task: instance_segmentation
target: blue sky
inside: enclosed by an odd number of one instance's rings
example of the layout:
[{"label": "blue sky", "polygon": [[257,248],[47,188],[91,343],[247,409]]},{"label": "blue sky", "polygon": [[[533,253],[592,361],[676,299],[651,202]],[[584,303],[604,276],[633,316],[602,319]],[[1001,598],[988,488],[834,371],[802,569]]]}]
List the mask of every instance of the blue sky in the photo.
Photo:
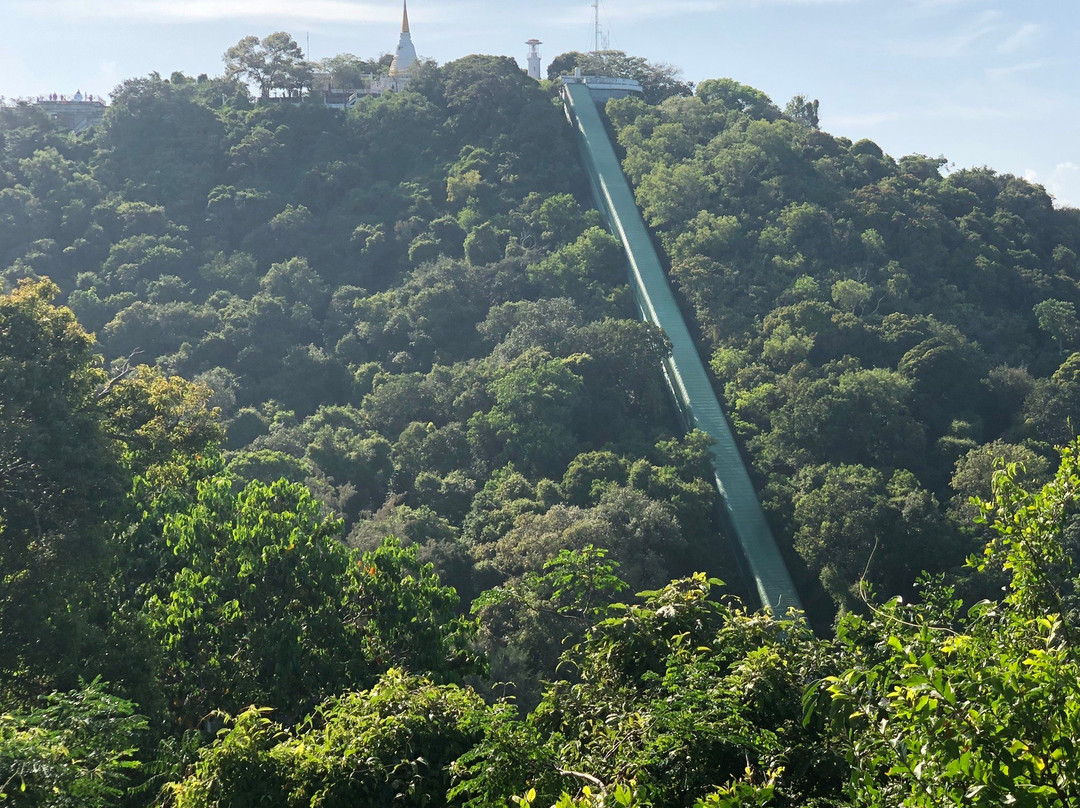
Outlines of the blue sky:
[{"label": "blue sky", "polygon": [[[781,106],[796,92],[820,99],[822,127],[853,140],[869,136],[895,157],[912,152],[946,157],[957,167],[985,165],[1043,183],[1060,204],[1080,206],[1080,1],[1068,0],[602,0],[601,19],[611,47],[680,66],[690,81],[726,75],[764,90]],[[76,92],[106,94],[122,79],[151,72],[221,73],[223,51],[243,36],[288,29],[315,59],[344,52],[370,57],[394,49],[400,14],[397,0],[0,0],[0,97]],[[411,0],[410,19],[418,53],[442,62],[475,52],[512,55],[524,64],[525,39],[541,38],[545,60],[567,50],[591,50],[593,13],[589,0]]]}]

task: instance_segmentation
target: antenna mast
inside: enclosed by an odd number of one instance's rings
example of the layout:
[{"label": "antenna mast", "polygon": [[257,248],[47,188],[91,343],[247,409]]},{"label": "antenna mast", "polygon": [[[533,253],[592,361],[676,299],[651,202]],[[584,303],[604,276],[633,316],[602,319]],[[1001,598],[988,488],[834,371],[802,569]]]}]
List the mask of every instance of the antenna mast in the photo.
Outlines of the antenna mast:
[{"label": "antenna mast", "polygon": [[594,0],[593,4],[594,12],[594,53],[600,52],[601,48],[602,29],[601,28],[599,10],[599,0]]}]

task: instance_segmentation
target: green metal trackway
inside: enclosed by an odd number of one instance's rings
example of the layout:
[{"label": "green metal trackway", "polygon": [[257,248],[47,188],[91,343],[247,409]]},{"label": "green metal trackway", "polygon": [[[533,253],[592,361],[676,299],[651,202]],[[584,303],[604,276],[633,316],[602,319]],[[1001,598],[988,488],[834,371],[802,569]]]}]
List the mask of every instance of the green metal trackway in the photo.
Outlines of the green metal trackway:
[{"label": "green metal trackway", "polygon": [[801,601],[767,522],[728,423],[671,290],[661,264],[587,85],[583,83],[564,84],[567,115],[578,133],[586,166],[598,205],[627,253],[637,303],[644,319],[664,329],[673,348],[665,364],[665,370],[674,395],[689,427],[701,430],[713,438],[712,463],[727,522],[741,552],[745,567],[763,606],[780,616],[792,608],[802,611]]}]

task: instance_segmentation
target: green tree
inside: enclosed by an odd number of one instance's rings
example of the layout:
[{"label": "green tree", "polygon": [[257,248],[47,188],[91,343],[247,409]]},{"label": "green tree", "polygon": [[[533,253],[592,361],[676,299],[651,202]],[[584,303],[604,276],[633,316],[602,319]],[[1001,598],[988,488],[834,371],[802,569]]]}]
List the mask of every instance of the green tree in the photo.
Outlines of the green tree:
[{"label": "green tree", "polygon": [[495,404],[488,412],[478,412],[468,420],[468,436],[477,459],[492,468],[508,462],[520,463],[523,468],[542,473],[550,471],[566,461],[573,450],[574,437],[569,424],[571,412],[578,401],[582,385],[581,377],[574,371],[574,361],[554,358],[540,350],[533,349],[520,357],[488,385]]},{"label": "green tree", "polygon": [[345,693],[323,702],[310,718],[291,732],[268,717],[269,710],[250,708],[230,720],[215,742],[202,750],[191,774],[166,788],[177,808],[208,808],[223,804],[254,804],[258,802],[286,806],[322,805],[333,806],[397,804],[402,806],[461,805],[463,800],[446,797],[452,785],[455,761],[481,739],[493,712],[473,690],[438,684],[400,670],[390,670],[370,690]]},{"label": "green tree", "polygon": [[190,726],[213,709],[236,710],[251,703],[270,704],[295,721],[327,694],[392,666],[404,666],[443,675],[467,670],[471,662],[460,646],[466,626],[452,617],[457,593],[440,585],[430,565],[419,564],[414,549],[403,549],[395,539],[360,557],[339,542],[340,521],[322,516],[320,506],[303,485],[281,481],[269,485],[254,481],[235,494],[231,477],[219,475],[197,482],[194,501],[184,510],[165,515],[164,538],[179,560],[172,580],[166,580],[144,606],[151,630],[163,647],[163,682],[175,713]]},{"label": "green tree", "polygon": [[137,758],[140,736],[147,726],[146,720],[136,714],[132,703],[110,694],[99,679],[79,689],[64,693],[54,692],[36,702],[27,710],[0,712],[0,800],[16,808],[58,808],[67,807],[106,808],[117,804],[141,764]]},{"label": "green tree", "polygon": [[623,280],[623,255],[618,243],[610,234],[598,227],[591,227],[574,240],[548,255],[544,260],[529,267],[529,275],[534,282],[542,283],[551,295],[565,294],[581,296],[597,286],[608,287]]},{"label": "green tree", "polygon": [[476,267],[493,263],[503,257],[505,248],[505,241],[510,235],[505,231],[500,231],[488,222],[484,222],[470,231],[464,241],[464,248],[465,256],[470,265]]},{"label": "green tree", "polygon": [[288,32],[276,32],[260,40],[254,36],[246,36],[223,54],[227,76],[241,78],[258,85],[262,99],[269,98],[273,90],[281,90],[290,95],[299,94],[306,87],[310,87],[312,74],[311,65],[305,61],[301,48]]},{"label": "green tree", "polygon": [[853,465],[805,467],[796,478],[798,489],[793,498],[794,546],[820,578],[824,587],[842,607],[857,608],[865,584],[880,584],[888,592],[908,592],[923,568],[928,554],[935,553],[941,566],[953,566],[964,557],[955,539],[941,522],[937,500],[918,484],[913,474],[899,469],[889,479],[876,469]]},{"label": "green tree", "polygon": [[[635,603],[616,605],[564,659],[563,668],[573,670],[574,682],[563,680],[551,684],[535,716],[542,732],[552,733],[559,767],[566,776],[584,772],[594,789],[634,781],[640,799],[647,804],[683,806],[723,804],[704,798],[722,784],[744,783],[749,801],[726,804],[758,805],[757,799],[774,794],[777,805],[827,804],[838,797],[847,772],[837,750],[832,747],[823,721],[802,722],[801,694],[803,686],[828,671],[828,660],[804,623],[771,620],[744,612],[737,604],[716,602],[709,594],[716,583],[699,574],[640,595]],[[625,797],[597,804],[624,804]]]},{"label": "green tree", "polygon": [[[225,150],[225,128],[220,118],[195,98],[193,85],[174,85],[156,73],[144,78],[130,79],[119,85],[112,95],[112,103],[101,132],[98,177],[110,187],[122,190],[128,200],[166,206],[174,217],[201,222],[205,218],[204,208],[209,191],[219,183],[227,165]],[[170,121],[168,126],[161,126],[161,121]]]},{"label": "green tree", "polygon": [[799,94],[792,97],[786,106],[784,112],[787,117],[813,130],[819,129],[819,101],[815,98],[812,102],[804,95]]},{"label": "green tree", "polygon": [[512,688],[517,704],[529,710],[539,702],[542,690],[541,682],[554,674],[554,663],[565,650],[582,639],[586,631],[618,593],[629,586],[618,575],[618,563],[607,560],[608,550],[588,544],[582,547],[562,549],[544,561],[542,570],[531,570],[479,595],[470,607],[479,624],[477,643],[489,663],[491,680]]},{"label": "green tree", "polygon": [[161,595],[154,595],[145,606],[151,630],[162,645],[164,661],[163,680],[174,710],[191,727],[213,709],[235,710],[252,703],[270,703],[297,718],[327,693],[368,673],[356,626],[349,620],[346,602],[356,564],[335,538],[341,524],[323,517],[305,487],[280,481],[269,486],[254,481],[238,494],[232,493],[232,479],[216,476],[198,483],[196,498],[188,511],[167,515],[163,536],[182,566]]},{"label": "green tree", "polygon": [[1080,794],[1080,785],[1072,759],[1077,717],[1080,712],[1080,668],[1074,612],[1076,573],[1069,548],[1077,521],[1077,443],[1063,448],[1057,476],[1039,490],[1027,491],[1019,483],[1019,468],[1013,465],[995,479],[993,500],[983,503],[984,517],[993,533],[982,558],[971,562],[1003,569],[1007,575],[1006,594],[999,604],[985,601],[966,609],[950,588],[931,583],[922,604],[907,605],[897,598],[874,610],[871,620],[850,615],[838,628],[839,652],[845,670],[808,693],[808,703],[829,710],[837,726],[844,731],[853,774],[847,790],[857,803],[913,806],[1022,804],[1047,808],[1074,804]]},{"label": "green tree", "polygon": [[956,461],[950,486],[956,492],[951,503],[952,509],[963,517],[963,522],[971,522],[982,512],[976,502],[989,500],[993,494],[993,478],[1007,466],[1015,467],[1014,478],[1025,486],[1042,481],[1048,475],[1049,467],[1047,460],[1022,444],[1011,444],[1001,440],[996,441],[971,449]]},{"label": "green tree", "polygon": [[695,94],[707,103],[717,102],[729,109],[745,113],[754,118],[774,119],[780,112],[768,96],[761,91],[727,78],[705,80],[696,87]]},{"label": "green tree", "polygon": [[1074,352],[1065,359],[1049,379],[1041,379],[1032,387],[1023,404],[1023,417],[1025,424],[1034,434],[1049,443],[1065,443],[1076,433],[1076,427],[1080,422],[1080,352]]},{"label": "green tree", "polygon": [[853,279],[843,279],[833,284],[831,288],[832,299],[841,310],[857,313],[870,301],[874,289],[869,285]]},{"label": "green tree", "polygon": [[1040,328],[1051,336],[1059,346],[1063,353],[1073,345],[1076,337],[1080,330],[1077,324],[1075,307],[1072,302],[1052,299],[1042,301],[1033,308]]},{"label": "green tree", "polygon": [[540,102],[544,97],[539,87],[521,70],[513,59],[503,56],[488,56],[475,54],[446,63],[440,70],[444,79],[445,104],[451,114],[450,123],[461,144],[479,141],[486,134],[503,133],[519,137],[526,135],[520,124],[525,109]]},{"label": "green tree", "polygon": [[369,75],[378,75],[386,72],[387,66],[376,60],[364,60],[350,53],[344,53],[322,59],[317,62],[318,69],[330,75],[332,87],[336,90],[354,90],[366,87]]},{"label": "green tree", "polygon": [[124,478],[107,432],[97,393],[107,380],[93,351],[93,338],[80,328],[70,310],[52,304],[58,288],[47,282],[24,282],[11,294],[0,297],[0,639],[7,651],[0,665],[0,687],[34,690],[52,681],[74,686],[74,678],[94,639],[86,624],[89,586],[102,568],[110,518],[117,516]]}]

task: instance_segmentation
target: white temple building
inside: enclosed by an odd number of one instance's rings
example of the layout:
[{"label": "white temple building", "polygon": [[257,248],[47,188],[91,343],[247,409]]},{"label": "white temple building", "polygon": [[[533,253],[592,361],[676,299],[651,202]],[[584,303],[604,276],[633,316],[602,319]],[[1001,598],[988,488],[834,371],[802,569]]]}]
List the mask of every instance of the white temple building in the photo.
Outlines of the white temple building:
[{"label": "white temple building", "polygon": [[383,75],[368,74],[363,88],[331,89],[329,74],[316,74],[313,89],[322,94],[325,105],[335,108],[348,108],[353,106],[360,97],[381,95],[387,92],[402,91],[407,87],[415,74],[419,61],[415,48],[412,42],[407,9],[407,0],[403,0],[403,14],[401,30],[397,46],[387,74]]},{"label": "white temple building", "polygon": [[411,37],[407,7],[407,0],[403,0],[403,12],[402,25],[398,43],[387,75],[369,78],[367,88],[357,91],[347,106],[354,104],[357,97],[365,95],[378,95],[392,91],[396,92],[406,89],[414,74],[419,62]]},{"label": "white temple building", "polygon": [[411,39],[407,8],[407,0],[403,0],[403,18],[400,36],[393,60],[389,68],[389,77],[404,79],[404,83],[407,84],[410,73],[417,61],[417,55]]}]

